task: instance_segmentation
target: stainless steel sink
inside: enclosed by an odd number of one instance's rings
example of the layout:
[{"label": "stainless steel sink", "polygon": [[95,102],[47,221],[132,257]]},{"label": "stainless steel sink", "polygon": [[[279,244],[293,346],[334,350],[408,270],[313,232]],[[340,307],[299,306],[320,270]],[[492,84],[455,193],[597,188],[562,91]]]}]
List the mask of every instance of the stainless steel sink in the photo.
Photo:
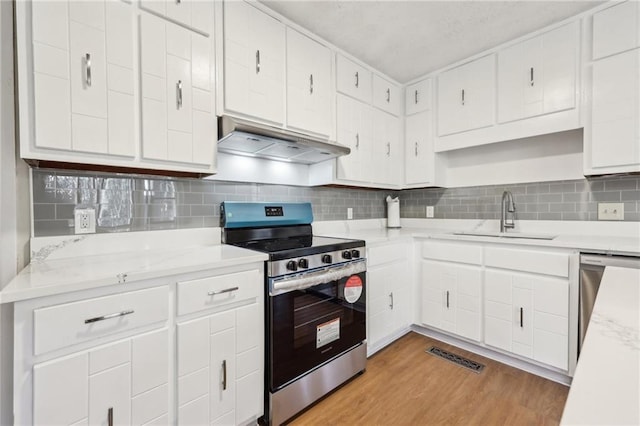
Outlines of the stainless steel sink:
[{"label": "stainless steel sink", "polygon": [[557,237],[556,235],[534,234],[528,233],[510,232],[495,232],[467,231],[462,231],[460,232],[454,232],[453,235],[468,236],[486,237],[503,238],[526,239],[551,240]]}]

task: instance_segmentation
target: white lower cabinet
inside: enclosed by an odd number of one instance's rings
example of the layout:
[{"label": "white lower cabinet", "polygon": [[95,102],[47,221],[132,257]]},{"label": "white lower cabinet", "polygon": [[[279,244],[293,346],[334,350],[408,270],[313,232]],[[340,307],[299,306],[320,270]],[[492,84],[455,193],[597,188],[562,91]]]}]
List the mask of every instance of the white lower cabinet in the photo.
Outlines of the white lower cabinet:
[{"label": "white lower cabinet", "polygon": [[[189,312],[199,304],[194,304],[196,292],[209,308],[213,307],[218,311],[192,320],[179,320],[177,324],[178,425],[216,425],[245,424],[260,417],[263,411],[264,347],[264,312],[262,290],[262,272],[256,269],[178,283],[179,312]],[[191,302],[183,305],[183,300]]]},{"label": "white lower cabinet", "polygon": [[369,356],[381,349],[409,330],[411,319],[411,282],[410,265],[407,244],[401,244],[392,244],[368,248],[367,315],[367,350]]},{"label": "white lower cabinet", "polygon": [[156,331],[37,364],[33,368],[33,424],[130,424],[141,425],[156,420],[166,419],[169,403],[168,374],[169,370],[168,355],[168,329]]},{"label": "white lower cabinet", "polygon": [[568,370],[568,353],[569,339],[568,329],[569,287],[567,279],[500,270],[487,269],[485,273],[485,343],[527,358],[564,370]]},{"label": "white lower cabinet", "polygon": [[427,260],[421,260],[422,303],[421,320],[423,324],[435,327],[475,341],[481,341],[481,304],[482,270],[480,266],[459,264]]},{"label": "white lower cabinet", "polygon": [[79,294],[64,294],[21,301],[15,304],[14,361],[14,423],[21,425],[229,425],[254,423],[263,413],[264,365],[264,323],[263,266],[261,262],[175,277],[156,278],[154,282],[130,283],[126,286],[146,285],[150,288],[109,294],[109,287],[87,290]]}]

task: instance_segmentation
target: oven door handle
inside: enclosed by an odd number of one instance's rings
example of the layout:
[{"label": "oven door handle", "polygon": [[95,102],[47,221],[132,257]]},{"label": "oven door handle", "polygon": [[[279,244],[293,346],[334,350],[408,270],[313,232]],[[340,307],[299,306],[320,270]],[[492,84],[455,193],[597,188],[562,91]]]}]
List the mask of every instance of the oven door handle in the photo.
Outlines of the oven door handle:
[{"label": "oven door handle", "polygon": [[300,290],[341,279],[356,274],[361,273],[366,271],[366,259],[361,259],[356,261],[334,266],[323,268],[318,270],[281,278],[271,279],[269,284],[269,295],[274,296],[296,290]]}]

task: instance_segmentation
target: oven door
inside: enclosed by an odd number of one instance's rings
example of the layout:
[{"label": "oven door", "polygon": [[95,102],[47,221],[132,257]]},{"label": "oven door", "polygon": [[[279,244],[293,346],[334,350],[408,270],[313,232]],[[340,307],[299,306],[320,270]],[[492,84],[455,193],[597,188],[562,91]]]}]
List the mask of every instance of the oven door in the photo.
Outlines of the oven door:
[{"label": "oven door", "polygon": [[366,338],[366,268],[364,259],[359,261],[320,271],[313,271],[288,279],[273,279],[269,281],[270,295],[268,299],[268,360],[269,386],[271,392],[275,392],[290,382],[348,350],[362,343]]}]

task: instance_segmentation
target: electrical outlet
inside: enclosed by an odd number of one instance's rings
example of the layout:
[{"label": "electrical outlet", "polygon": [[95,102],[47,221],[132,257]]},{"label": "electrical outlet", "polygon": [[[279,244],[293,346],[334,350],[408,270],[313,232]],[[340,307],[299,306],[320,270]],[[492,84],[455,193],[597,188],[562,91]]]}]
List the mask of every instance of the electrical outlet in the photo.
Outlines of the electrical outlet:
[{"label": "electrical outlet", "polygon": [[347,219],[349,220],[353,219],[353,208],[347,208]]},{"label": "electrical outlet", "polygon": [[598,203],[598,220],[624,220],[624,203]]},{"label": "electrical outlet", "polygon": [[75,234],[79,234],[96,233],[96,226],[95,209],[91,208],[82,208],[80,209],[75,209],[74,213],[75,223]]},{"label": "electrical outlet", "polygon": [[434,206],[426,206],[426,217],[429,218],[433,218],[434,216]]}]

